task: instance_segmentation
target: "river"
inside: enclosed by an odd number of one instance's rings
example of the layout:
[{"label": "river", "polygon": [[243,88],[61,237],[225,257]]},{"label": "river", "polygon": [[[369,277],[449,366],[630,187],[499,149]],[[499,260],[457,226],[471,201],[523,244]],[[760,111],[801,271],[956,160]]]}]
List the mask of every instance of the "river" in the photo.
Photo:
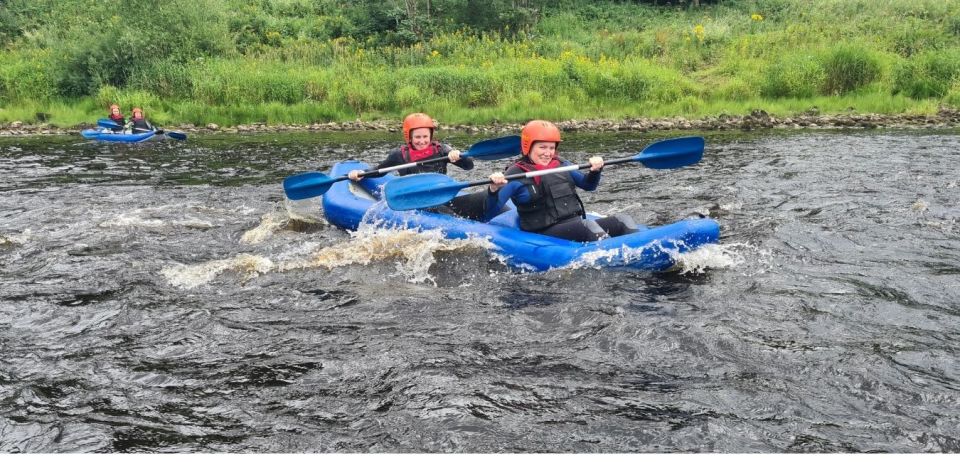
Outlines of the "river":
[{"label": "river", "polygon": [[[0,139],[0,452],[725,452],[960,452],[960,131],[863,130],[707,133],[707,151],[700,164],[676,170],[649,170],[637,165],[607,169],[598,192],[581,194],[589,211],[629,213],[642,223],[665,223],[699,212],[719,220],[722,241],[686,256],[679,271],[659,274],[581,267],[538,273],[514,272],[488,253],[482,242],[445,240],[434,234],[364,228],[351,234],[326,224],[316,200],[285,202],[280,182],[289,174],[324,169],[349,156],[376,163],[397,141],[397,134],[373,132],[198,136],[133,145],[97,144],[73,135]],[[631,155],[657,139],[691,133],[565,134],[560,155],[581,162],[595,153],[610,158]],[[482,163],[472,172],[451,169],[457,179],[478,179],[504,166],[503,161]],[[462,150],[480,139],[476,134],[440,133]]]}]

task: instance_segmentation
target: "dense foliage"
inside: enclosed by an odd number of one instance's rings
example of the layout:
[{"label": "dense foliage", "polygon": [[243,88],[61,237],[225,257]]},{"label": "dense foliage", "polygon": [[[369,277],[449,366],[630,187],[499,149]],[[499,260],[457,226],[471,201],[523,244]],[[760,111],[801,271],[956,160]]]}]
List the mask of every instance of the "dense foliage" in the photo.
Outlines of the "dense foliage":
[{"label": "dense foliage", "polygon": [[144,105],[155,117],[174,122],[305,122],[362,118],[395,118],[411,110],[427,110],[448,121],[483,122],[534,117],[577,118],[742,113],[758,107],[773,112],[801,111],[815,104],[824,110],[854,108],[864,112],[922,111],[960,101],[960,3],[935,0],[648,0],[644,1],[450,0],[129,0],[122,3],[82,0],[7,0],[0,5],[0,120],[29,119],[37,112],[52,112],[55,124],[74,124],[101,112],[108,102]]}]

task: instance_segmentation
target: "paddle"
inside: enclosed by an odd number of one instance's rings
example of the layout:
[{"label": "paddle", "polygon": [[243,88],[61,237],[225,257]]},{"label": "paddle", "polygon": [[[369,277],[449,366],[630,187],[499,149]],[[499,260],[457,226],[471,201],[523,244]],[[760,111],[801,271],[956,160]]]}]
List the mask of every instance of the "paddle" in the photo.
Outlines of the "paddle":
[{"label": "paddle", "polygon": [[[492,183],[489,179],[470,182],[458,182],[445,175],[428,173],[401,177],[386,183],[384,190],[388,206],[394,210],[408,210],[432,207],[446,203],[455,197],[461,189]],[[637,161],[642,163],[647,167],[657,169],[672,169],[696,163],[702,158],[705,142],[702,137],[684,137],[660,141],[650,145],[641,152],[633,156],[605,161],[604,166]],[[550,169],[508,175],[504,179],[513,180],[590,168],[590,163],[571,165]]]},{"label": "paddle", "polygon": [[[171,138],[178,140],[186,140],[187,136],[186,134],[181,132],[175,131],[166,131],[160,128],[156,128],[152,130],[156,134],[160,135],[164,134]],[[133,131],[141,133],[151,131],[150,129],[134,128]]]},{"label": "paddle", "polygon": [[106,118],[98,119],[97,123],[99,127],[111,129],[117,129],[122,128],[122,126],[110,119]]},{"label": "paddle", "polygon": [[[348,176],[331,177],[319,172],[309,172],[288,177],[284,180],[283,185],[286,196],[293,201],[323,195],[334,183],[348,179]],[[474,144],[461,156],[483,160],[498,160],[518,155],[521,151],[519,136],[514,135],[500,138],[482,141]],[[377,169],[372,169],[361,172],[359,176],[362,177],[374,174],[381,174],[389,172],[437,162],[448,161],[447,157],[438,158]]]}]

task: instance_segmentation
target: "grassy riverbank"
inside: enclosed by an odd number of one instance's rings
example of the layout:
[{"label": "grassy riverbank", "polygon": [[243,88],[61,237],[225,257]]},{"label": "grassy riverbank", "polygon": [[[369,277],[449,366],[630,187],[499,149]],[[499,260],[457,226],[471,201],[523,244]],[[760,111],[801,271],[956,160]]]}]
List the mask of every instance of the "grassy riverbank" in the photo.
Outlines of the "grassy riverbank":
[{"label": "grassy riverbank", "polygon": [[[523,2],[521,19],[487,26],[458,23],[450,7],[468,8],[474,1],[433,1],[434,8],[447,5],[446,17],[434,11],[428,32],[399,26],[390,33],[365,34],[361,7],[324,0],[170,0],[144,14],[135,8],[70,0],[11,0],[0,15],[0,121],[48,122],[58,126],[72,126],[102,117],[109,102],[143,106],[154,121],[161,124],[232,125],[260,122],[279,124],[395,119],[410,111],[426,111],[445,123],[516,122],[538,117],[556,120],[644,117],[742,115],[759,108],[773,115],[790,115],[816,107],[822,113],[932,114],[940,106],[960,107],[960,2],[933,0],[729,0],[694,8],[653,6],[634,2]],[[393,18],[400,24],[409,12],[395,7]]]}]

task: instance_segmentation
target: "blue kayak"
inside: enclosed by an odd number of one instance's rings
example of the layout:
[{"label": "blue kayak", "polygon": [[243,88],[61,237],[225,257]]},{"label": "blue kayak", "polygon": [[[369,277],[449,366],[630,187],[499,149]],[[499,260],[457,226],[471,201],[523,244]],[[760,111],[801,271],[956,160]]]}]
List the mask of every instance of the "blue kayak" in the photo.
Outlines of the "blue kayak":
[{"label": "blue kayak", "polygon": [[[322,205],[327,222],[344,229],[356,230],[363,221],[382,227],[399,227],[441,231],[448,239],[485,238],[495,247],[492,251],[502,256],[507,264],[515,269],[540,271],[580,264],[587,266],[626,267],[644,270],[659,271],[670,269],[676,262],[674,256],[719,240],[719,223],[709,218],[686,219],[668,225],[646,228],[632,234],[585,243],[566,240],[519,230],[519,220],[515,209],[502,213],[488,223],[420,210],[400,212],[389,209],[381,200],[382,186],[396,176],[391,174],[380,178],[364,178],[358,183],[347,181],[336,182],[323,196]],[[350,161],[335,164],[330,173],[331,177],[343,175],[354,169],[366,170],[370,167],[362,162]]]},{"label": "blue kayak", "polygon": [[116,133],[109,130],[86,129],[81,131],[81,135],[85,138],[101,141],[132,143],[141,142],[151,138],[155,135],[156,131],[150,131],[132,134]]}]

